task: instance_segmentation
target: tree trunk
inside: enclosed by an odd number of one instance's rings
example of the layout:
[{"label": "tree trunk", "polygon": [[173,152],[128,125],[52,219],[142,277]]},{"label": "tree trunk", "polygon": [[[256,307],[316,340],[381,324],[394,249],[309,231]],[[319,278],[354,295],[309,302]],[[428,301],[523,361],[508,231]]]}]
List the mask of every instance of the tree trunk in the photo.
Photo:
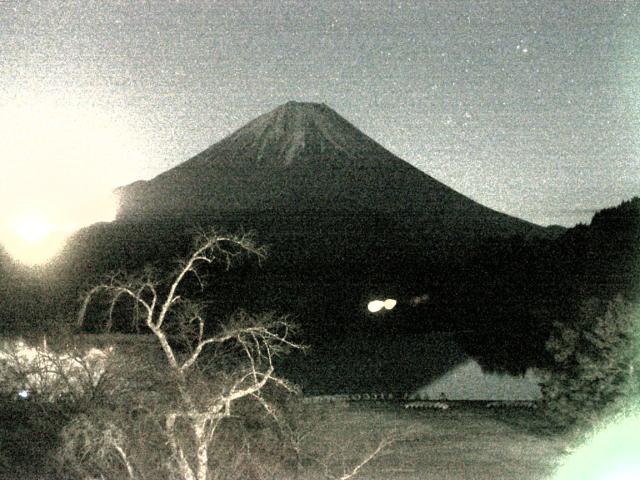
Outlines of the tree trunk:
[{"label": "tree trunk", "polygon": [[166,433],[179,470],[180,478],[183,480],[197,480],[187,460],[181,447],[180,447],[176,438],[174,429],[176,417],[175,415],[169,415],[166,420]]},{"label": "tree trunk", "polygon": [[194,430],[197,446],[197,480],[208,480],[208,437],[206,434],[206,430],[207,418],[203,419],[196,419],[194,426]]}]

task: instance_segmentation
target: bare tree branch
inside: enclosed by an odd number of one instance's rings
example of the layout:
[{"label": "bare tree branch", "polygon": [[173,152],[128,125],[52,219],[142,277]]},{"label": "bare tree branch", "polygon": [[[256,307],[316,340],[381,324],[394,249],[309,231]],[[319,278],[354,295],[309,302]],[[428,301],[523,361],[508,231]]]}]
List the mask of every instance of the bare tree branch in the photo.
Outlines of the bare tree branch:
[{"label": "bare tree branch", "polygon": [[358,464],[349,472],[344,474],[337,478],[340,480],[348,480],[352,478],[367,464],[371,461],[385,448],[393,442],[387,439],[382,439],[379,443],[377,447],[372,451]]},{"label": "bare tree branch", "polygon": [[[84,297],[77,319],[79,328],[84,323],[88,307],[95,296],[105,293],[110,297],[107,328],[112,329],[116,304],[124,297],[132,298],[136,313],[141,308],[144,313],[144,323],[160,344],[179,394],[175,404],[165,413],[164,430],[173,458],[172,464],[176,467],[181,478],[188,480],[205,480],[209,478],[208,467],[209,446],[220,421],[232,415],[232,404],[241,398],[250,397],[259,402],[272,416],[276,414],[259,392],[270,382],[293,392],[294,386],[274,375],[273,357],[285,350],[302,347],[290,339],[292,327],[287,320],[270,314],[254,317],[241,311],[225,325],[221,325],[219,334],[205,337],[204,306],[184,298],[183,284],[189,275],[193,275],[200,288],[204,288],[204,279],[200,269],[219,261],[229,268],[233,260],[243,253],[249,253],[261,260],[264,256],[264,249],[257,247],[248,234],[238,237],[208,233],[199,238],[191,254],[181,262],[167,284],[160,284],[149,271],[139,277],[124,277],[119,274],[112,275],[107,282],[90,289]],[[228,377],[228,386],[215,395],[202,396],[197,393],[197,363],[206,347],[212,346],[214,352],[228,350],[227,345],[233,345],[244,353],[246,368],[234,367],[234,373]],[[181,436],[185,426],[191,433],[191,438],[195,443],[195,457],[188,455]],[[188,354],[176,349],[170,342],[176,338],[189,346]],[[120,451],[114,446],[121,459],[125,450]],[[219,373],[227,375],[224,364]]]}]

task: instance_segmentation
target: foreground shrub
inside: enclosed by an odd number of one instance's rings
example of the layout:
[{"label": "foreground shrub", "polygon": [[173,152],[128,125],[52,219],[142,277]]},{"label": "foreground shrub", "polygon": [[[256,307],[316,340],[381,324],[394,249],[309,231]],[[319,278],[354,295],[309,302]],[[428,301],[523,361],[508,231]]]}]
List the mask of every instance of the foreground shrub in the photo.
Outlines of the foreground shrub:
[{"label": "foreground shrub", "polygon": [[[143,389],[152,384],[158,385],[157,369],[145,368],[159,358],[160,351],[147,341],[149,337],[112,334],[99,335],[71,334],[61,331],[44,337],[8,338],[0,340],[0,433],[0,473],[12,478],[19,478],[35,470],[49,478],[60,457],[56,451],[62,444],[63,432],[76,418],[131,404],[130,394],[134,389]],[[132,364],[140,366],[134,370]],[[65,474],[61,478],[70,478]]]},{"label": "foreground shrub", "polygon": [[0,479],[19,478],[29,478],[37,473],[47,472],[52,462],[52,456],[59,443],[59,434],[72,413],[59,407],[52,409],[33,399],[23,399],[14,395],[0,395]]}]

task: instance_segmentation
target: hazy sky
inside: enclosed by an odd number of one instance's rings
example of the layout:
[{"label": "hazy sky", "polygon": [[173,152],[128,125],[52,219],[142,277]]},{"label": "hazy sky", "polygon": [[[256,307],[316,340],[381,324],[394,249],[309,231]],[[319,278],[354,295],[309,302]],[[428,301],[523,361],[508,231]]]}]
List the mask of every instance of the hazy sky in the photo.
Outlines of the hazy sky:
[{"label": "hazy sky", "polygon": [[[79,192],[91,191],[97,183],[113,185],[150,177],[189,158],[253,118],[289,100],[325,102],[392,152],[462,193],[486,205],[541,224],[557,223],[567,225],[590,218],[592,209],[610,206],[640,193],[640,2],[608,1],[437,1],[403,2],[289,1],[215,1],[0,0],[0,125],[5,146],[0,148],[5,195],[35,173],[46,177],[48,196],[74,188]],[[6,141],[28,131],[27,139]]]}]

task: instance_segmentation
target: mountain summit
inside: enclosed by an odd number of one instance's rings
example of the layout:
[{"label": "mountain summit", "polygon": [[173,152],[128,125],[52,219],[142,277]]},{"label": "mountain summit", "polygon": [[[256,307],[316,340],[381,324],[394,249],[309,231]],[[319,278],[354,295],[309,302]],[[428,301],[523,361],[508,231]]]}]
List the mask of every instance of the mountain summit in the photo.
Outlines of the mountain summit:
[{"label": "mountain summit", "polygon": [[310,211],[375,212],[402,212],[444,228],[491,227],[511,233],[529,231],[536,226],[482,206],[448,187],[394,155],[324,104],[289,102],[257,118],[227,137],[185,162],[148,181],[137,182],[120,189],[122,204],[119,218],[204,215],[216,212],[249,211],[277,211],[281,213]]}]

